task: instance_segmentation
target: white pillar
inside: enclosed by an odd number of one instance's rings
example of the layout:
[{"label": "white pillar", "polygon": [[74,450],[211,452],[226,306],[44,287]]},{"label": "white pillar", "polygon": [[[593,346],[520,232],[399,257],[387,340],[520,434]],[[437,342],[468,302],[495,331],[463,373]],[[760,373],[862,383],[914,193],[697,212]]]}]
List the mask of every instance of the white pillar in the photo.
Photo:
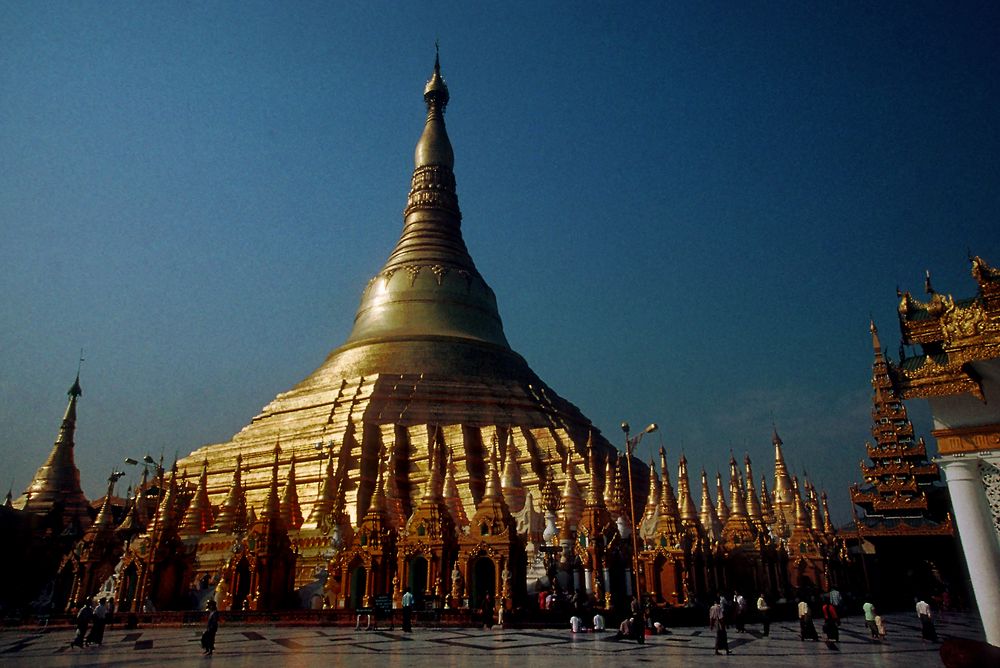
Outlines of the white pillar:
[{"label": "white pillar", "polygon": [[1000,547],[987,501],[979,466],[979,458],[947,456],[938,460],[946,475],[961,545],[970,573],[974,594],[987,639],[991,645],[1000,646],[1000,617],[997,613],[1000,608]]},{"label": "white pillar", "polygon": [[584,587],[585,591],[589,594],[593,592],[593,580],[592,573],[590,569],[584,569]]}]

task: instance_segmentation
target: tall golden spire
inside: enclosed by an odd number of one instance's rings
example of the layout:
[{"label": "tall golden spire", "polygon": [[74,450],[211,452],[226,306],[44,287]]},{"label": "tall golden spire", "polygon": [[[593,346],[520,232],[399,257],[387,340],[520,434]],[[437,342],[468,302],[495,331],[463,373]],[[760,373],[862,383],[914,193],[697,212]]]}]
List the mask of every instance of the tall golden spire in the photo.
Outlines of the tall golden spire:
[{"label": "tall golden spire", "polygon": [[82,393],[78,374],[68,393],[69,399],[56,440],[45,463],[39,468],[24,494],[14,505],[26,511],[43,516],[59,505],[63,508],[62,527],[73,527],[80,530],[85,529],[91,522],[88,502],[83,493],[80,483],[80,474],[74,460],[74,440],[77,415],[77,402]]},{"label": "tall golden spire", "polygon": [[793,520],[795,511],[791,480],[785,462],[782,451],[782,441],[774,427],[772,439],[775,450],[775,462],[774,469],[775,480],[773,493],[774,503],[774,511],[784,513],[786,521]]}]

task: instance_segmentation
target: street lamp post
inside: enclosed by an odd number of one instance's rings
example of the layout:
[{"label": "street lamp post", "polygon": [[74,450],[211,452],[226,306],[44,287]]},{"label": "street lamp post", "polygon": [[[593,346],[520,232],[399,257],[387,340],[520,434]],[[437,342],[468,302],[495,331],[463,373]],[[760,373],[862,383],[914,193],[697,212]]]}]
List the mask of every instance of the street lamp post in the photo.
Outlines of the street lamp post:
[{"label": "street lamp post", "polygon": [[641,606],[642,601],[639,583],[638,560],[638,528],[636,524],[635,513],[632,456],[633,450],[640,442],[645,434],[658,430],[658,424],[652,423],[635,436],[630,438],[630,425],[626,422],[621,422],[621,428],[625,435],[625,448],[627,457],[629,492],[629,509],[630,515],[633,553],[632,554],[632,566],[634,582],[633,590],[637,600]]}]

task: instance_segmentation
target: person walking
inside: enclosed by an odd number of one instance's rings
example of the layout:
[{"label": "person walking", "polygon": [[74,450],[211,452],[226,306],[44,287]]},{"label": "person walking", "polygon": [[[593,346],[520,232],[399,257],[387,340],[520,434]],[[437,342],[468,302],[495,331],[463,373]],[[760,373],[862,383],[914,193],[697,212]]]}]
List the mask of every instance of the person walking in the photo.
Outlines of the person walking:
[{"label": "person walking", "polygon": [[839,619],[845,617],[845,611],[842,605],[843,602],[843,598],[839,590],[834,587],[830,589],[828,596],[829,600],[829,603],[833,605],[835,609]]},{"label": "person walking", "polygon": [[823,605],[822,610],[824,618],[823,630],[827,640],[831,642],[839,642],[839,626],[840,622],[836,608],[832,603],[828,602]]},{"label": "person walking", "polygon": [[938,638],[931,614],[931,609],[928,603],[923,598],[919,598],[916,604],[916,612],[921,624],[921,633],[923,641],[937,642]]},{"label": "person walking", "polygon": [[98,605],[93,609],[92,622],[92,626],[89,634],[86,640],[87,644],[94,644],[101,646],[103,642],[103,637],[108,613],[107,598],[101,598]]},{"label": "person walking", "polygon": [[800,624],[800,640],[804,642],[807,638],[818,642],[819,638],[812,619],[812,614],[809,605],[804,599],[800,599],[798,603],[798,613]]},{"label": "person walking", "polygon": [[716,631],[716,636],[714,649],[716,655],[720,655],[720,650],[724,650],[727,655],[731,654],[728,645],[728,641],[726,629],[726,623],[724,607],[720,598],[709,610],[709,626]]},{"label": "person walking", "polygon": [[866,600],[862,607],[864,615],[866,627],[869,629],[872,640],[879,640],[880,636],[875,621],[877,612],[874,605],[870,600]]},{"label": "person walking", "polygon": [[89,599],[85,599],[81,601],[76,617],[77,632],[71,645],[82,648],[84,647],[87,633],[93,614]]},{"label": "person walking", "polygon": [[762,626],[762,633],[764,637],[768,637],[770,625],[769,611],[770,609],[764,594],[762,592],[757,601],[757,606],[758,612],[761,618]]},{"label": "person walking", "polygon": [[734,620],[737,633],[745,633],[745,620],[747,609],[747,604],[745,598],[737,591],[736,591],[733,598],[734,604]]},{"label": "person walking", "polygon": [[414,601],[414,597],[409,587],[405,587],[402,599],[402,630],[408,633],[412,632],[412,614]]},{"label": "person walking", "polygon": [[213,655],[215,640],[219,624],[219,614],[215,600],[210,598],[205,605],[209,613],[206,629],[203,634],[201,640],[204,655]]}]

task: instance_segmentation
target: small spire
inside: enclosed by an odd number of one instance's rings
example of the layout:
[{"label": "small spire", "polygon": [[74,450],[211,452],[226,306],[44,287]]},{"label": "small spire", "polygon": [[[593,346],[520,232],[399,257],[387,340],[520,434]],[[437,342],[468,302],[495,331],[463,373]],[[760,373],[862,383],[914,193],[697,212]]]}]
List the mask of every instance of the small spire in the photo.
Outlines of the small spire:
[{"label": "small spire", "polygon": [[445,128],[444,117],[445,109],[450,99],[448,88],[441,74],[439,56],[436,55],[434,70],[424,89],[424,98],[427,108],[427,116],[424,131],[417,144],[414,155],[415,168],[434,166],[454,167],[454,153]]},{"label": "small spire", "polygon": [[747,513],[751,521],[759,528],[764,527],[764,520],[761,505],[754,486],[752,468],[750,457],[746,453],[745,458],[746,479],[745,480],[745,499],[747,509]]},{"label": "small spire", "polygon": [[735,457],[731,453],[730,464],[730,517],[742,518],[746,517],[746,505],[743,492],[740,475]]},{"label": "small spire", "polygon": [[197,488],[194,495],[181,523],[181,531],[189,535],[200,535],[206,532],[213,524],[214,520],[211,505],[207,491],[207,474],[208,462],[205,458]]},{"label": "small spire", "polygon": [[835,532],[830,515],[828,504],[828,499],[826,491],[824,490],[821,495],[823,513],[824,517],[824,524],[823,528],[825,533],[832,536]]},{"label": "small spire", "polygon": [[870,322],[870,330],[872,337],[873,343],[873,347],[876,355],[881,354],[881,346],[880,339],[878,335],[878,330],[873,319]]},{"label": "small spire", "polygon": [[809,516],[801,495],[797,476],[792,478],[792,485],[794,509],[794,529],[800,530],[809,528]]},{"label": "small spire", "polygon": [[303,518],[297,493],[297,486],[295,470],[295,457],[292,455],[286,483],[281,501],[281,506],[280,510],[282,518],[286,526],[290,529],[297,529],[301,527],[303,522]]},{"label": "small spire", "polygon": [[280,437],[275,446],[271,481],[261,518],[265,520],[280,519],[280,506],[278,490],[278,473],[280,446]]},{"label": "small spire", "polygon": [[729,508],[725,500],[723,482],[722,483],[721,473],[717,471],[716,478],[717,495],[716,504],[717,512],[720,522],[724,525],[728,522],[730,514]]},{"label": "small spire", "polygon": [[688,531],[697,530],[699,521],[691,493],[689,479],[686,456],[682,452],[679,462],[678,485],[677,491],[678,497],[678,510],[683,528]]},{"label": "small spire", "polygon": [[456,527],[463,527],[468,525],[468,517],[458,491],[457,482],[455,476],[455,467],[453,450],[449,447],[446,467],[444,493],[443,493],[445,505],[453,522]]},{"label": "small spire", "polygon": [[501,491],[501,486],[499,476],[499,470],[497,452],[497,442],[495,437],[490,448],[489,465],[489,469],[487,473],[487,482],[483,498],[492,501],[496,501],[502,498]]},{"label": "small spire", "polygon": [[336,500],[337,477],[334,462],[334,452],[332,444],[326,461],[325,469],[317,499],[310,512],[309,523],[319,526],[326,516],[333,511]]},{"label": "small spire", "polygon": [[573,450],[572,446],[567,449],[566,464],[566,478],[563,489],[560,513],[562,517],[562,530],[570,532],[575,532],[583,511],[583,501],[576,478],[575,466],[572,459]]},{"label": "small spire", "polygon": [[701,509],[700,518],[702,525],[709,540],[715,541],[720,539],[722,530],[722,525],[712,501],[706,471],[702,468],[701,477]]},{"label": "small spire", "polygon": [[608,455],[606,462],[605,482],[604,491],[604,503],[615,520],[622,512],[621,504],[617,501],[619,493],[618,488],[618,456]]},{"label": "small spire", "polygon": [[775,515],[773,509],[771,498],[764,474],[761,475],[760,504],[762,517],[766,525],[772,525],[775,521]]},{"label": "small spire", "polygon": [[660,513],[656,531],[665,533],[670,541],[674,544],[681,529],[681,519],[678,507],[678,503],[669,476],[669,469],[667,465],[665,449],[661,445],[660,452],[662,479],[660,498]]},{"label": "small spire", "polygon": [[502,488],[503,495],[508,507],[512,513],[518,513],[525,507],[526,495],[521,476],[520,466],[517,460],[517,451],[515,446],[513,429],[508,429],[505,462],[503,471]]},{"label": "small spire", "polygon": [[238,452],[234,469],[232,481],[225,499],[220,507],[216,520],[216,528],[223,533],[234,533],[242,530],[247,524],[247,511],[245,493],[241,479],[242,455]]},{"label": "small spire", "polygon": [[932,285],[931,280],[931,274],[929,270],[925,270],[925,278],[924,287],[925,293],[931,295],[935,294],[935,291]]}]

